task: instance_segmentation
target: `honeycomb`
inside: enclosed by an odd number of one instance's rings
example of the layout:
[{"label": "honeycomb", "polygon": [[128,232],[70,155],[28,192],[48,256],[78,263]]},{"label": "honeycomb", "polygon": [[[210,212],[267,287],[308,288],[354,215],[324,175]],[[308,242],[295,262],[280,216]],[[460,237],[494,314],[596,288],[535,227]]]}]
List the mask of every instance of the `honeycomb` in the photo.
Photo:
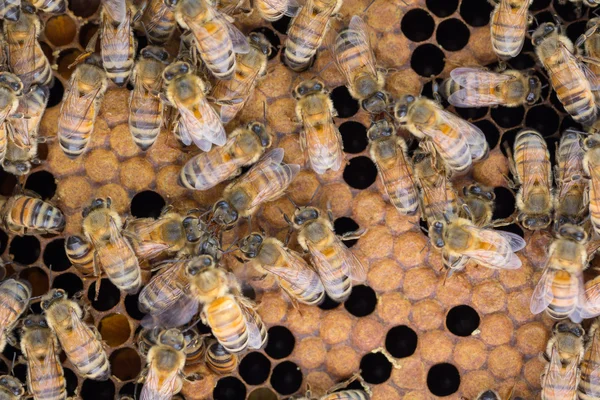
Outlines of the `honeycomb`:
[{"label": "honeycomb", "polygon": [[[498,271],[470,266],[446,280],[440,255],[432,250],[415,217],[402,217],[382,196],[383,189],[366,151],[369,116],[351,99],[326,45],[321,49],[311,70],[295,74],[279,62],[289,17],[268,25],[255,13],[236,22],[244,34],[256,29],[264,33],[279,51],[270,58],[268,76],[260,82],[243,112],[227,127],[229,132],[241,122],[264,119],[277,137],[273,145],[285,148],[285,162],[304,164],[299,146],[291,90],[300,80],[318,76],[325,81],[339,115],[336,121],[342,134],[347,164],[341,171],[320,176],[303,169],[289,189],[289,198],[298,204],[331,205],[337,234],[363,228],[366,232],[360,239],[346,242],[369,269],[367,283],[355,287],[350,298],[341,306],[329,300],[320,306],[294,308],[282,295],[271,277],[261,281],[250,281],[257,273],[228,256],[225,262],[246,285],[246,293],[260,303],[258,310],[270,332],[267,348],[242,355],[238,371],[230,376],[215,376],[202,365],[188,367],[202,375],[202,379],[184,386],[185,399],[268,400],[303,394],[308,384],[317,396],[360,369],[376,400],[392,399],[473,398],[483,389],[494,388],[505,398],[514,385],[514,394],[527,399],[538,398],[543,364],[538,355],[544,348],[553,322],[545,315],[532,316],[528,302],[543,265],[550,235],[525,233],[516,225],[501,228],[523,235],[529,244],[519,255],[524,267],[515,271]],[[209,206],[219,197],[224,184],[205,192],[191,192],[177,185],[176,175],[193,152],[180,149],[171,133],[162,132],[156,144],[144,154],[133,142],[127,126],[129,89],[110,88],[105,97],[87,153],[75,161],[66,158],[55,142],[40,145],[40,157],[45,161],[27,177],[24,185],[59,206],[68,219],[63,235],[19,236],[0,231],[0,255],[11,262],[9,272],[29,281],[37,297],[52,287],[65,289],[71,296],[81,291],[90,316],[106,343],[114,376],[107,383],[80,379],[63,356],[69,396],[77,392],[84,399],[108,399],[140,392],[136,380],[145,363],[136,350],[135,336],[143,316],[137,308],[137,296],[121,294],[108,279],[102,279],[98,299],[94,300],[97,279],[82,277],[64,254],[64,237],[80,232],[82,209],[92,198],[110,196],[117,212],[138,217],[157,216],[166,203],[183,210]],[[361,15],[368,25],[379,65],[388,69],[387,88],[395,97],[402,93],[432,95],[432,75],[440,82],[456,66],[487,65],[494,69],[496,59],[490,45],[489,18],[492,7],[484,0],[344,0],[342,21],[334,20],[328,36],[341,29],[353,14]],[[475,165],[471,175],[454,182],[458,189],[474,179],[496,189],[498,219],[512,214],[515,200],[502,175],[509,175],[503,144],[512,144],[517,131],[526,125],[543,133],[553,157],[559,131],[577,126],[567,115],[553,92],[546,86],[537,105],[512,108],[450,109],[481,127],[492,150],[485,161]],[[72,71],[68,67],[82,51],[98,26],[100,0],[71,0],[66,15],[44,16],[45,29],[40,39],[57,77],[40,130],[40,135],[54,137],[63,89]],[[558,0],[534,0],[530,9],[537,25],[550,20],[555,12],[564,21],[567,35],[574,41],[583,31],[591,13],[586,7],[579,17],[572,3],[560,4]],[[265,205],[254,219],[271,234],[283,239],[288,230],[280,210],[290,215],[294,208],[288,197]],[[534,69],[544,85],[548,81],[537,65],[529,39],[521,54],[507,63],[515,69]],[[1,358],[0,372],[7,372],[20,351],[8,345]],[[2,171],[0,175],[0,194],[10,195],[18,180]],[[224,248],[249,229],[245,224],[225,235]],[[25,382],[26,366],[16,363],[13,374]],[[146,45],[145,37],[138,35],[138,51]],[[174,54],[178,43],[174,38],[167,48]],[[39,302],[32,304],[32,311],[40,312]]]}]

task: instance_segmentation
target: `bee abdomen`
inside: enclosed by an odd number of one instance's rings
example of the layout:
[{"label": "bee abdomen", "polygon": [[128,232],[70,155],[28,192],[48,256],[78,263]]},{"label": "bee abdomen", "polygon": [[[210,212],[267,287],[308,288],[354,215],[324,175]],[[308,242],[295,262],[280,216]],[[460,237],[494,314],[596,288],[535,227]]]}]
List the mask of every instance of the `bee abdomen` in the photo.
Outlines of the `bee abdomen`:
[{"label": "bee abdomen", "polygon": [[32,230],[45,231],[58,231],[64,228],[65,224],[65,218],[62,212],[57,208],[39,199],[23,195],[16,199],[8,213],[8,219],[11,224],[24,228]]},{"label": "bee abdomen", "polygon": [[211,32],[206,31],[204,37],[197,37],[196,43],[198,47],[201,56],[207,67],[218,79],[229,80],[233,77],[236,65],[235,55],[232,44],[225,27],[220,24]]},{"label": "bee abdomen", "polygon": [[234,300],[227,298],[219,298],[207,305],[205,312],[212,331],[214,335],[224,348],[230,352],[235,353],[242,351],[247,347],[249,339],[245,319],[243,314],[238,304]]},{"label": "bee abdomen", "polygon": [[238,360],[237,356],[227,351],[220,343],[213,341],[207,349],[205,358],[208,368],[220,375],[224,375],[232,373],[237,368]]},{"label": "bee abdomen", "polygon": [[162,107],[159,100],[152,100],[154,107],[148,107],[147,101],[141,104],[143,107],[138,106],[139,101],[134,97],[131,102],[129,121],[130,132],[134,141],[138,147],[145,151],[153,145],[157,139],[161,129],[162,123]]},{"label": "bee abdomen", "polygon": [[364,391],[360,390],[346,390],[330,394],[322,398],[322,400],[369,400],[370,398]]}]

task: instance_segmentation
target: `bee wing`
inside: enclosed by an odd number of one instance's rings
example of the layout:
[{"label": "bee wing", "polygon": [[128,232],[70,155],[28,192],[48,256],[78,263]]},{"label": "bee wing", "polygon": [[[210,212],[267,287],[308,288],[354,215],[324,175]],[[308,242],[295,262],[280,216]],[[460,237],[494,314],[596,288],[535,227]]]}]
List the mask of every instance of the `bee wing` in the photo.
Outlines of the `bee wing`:
[{"label": "bee wing", "polygon": [[461,86],[467,88],[477,89],[480,87],[493,87],[501,84],[511,79],[510,75],[506,75],[488,71],[488,70],[481,68],[475,68],[462,67],[453,69],[450,73],[451,78]]},{"label": "bee wing", "polygon": [[[11,134],[11,139],[16,146],[22,149],[29,149],[32,145],[32,137],[37,136],[40,119],[45,110],[49,95],[48,87],[35,85],[25,94],[19,100],[19,106],[16,110],[29,118],[10,119],[14,129],[8,132]],[[39,105],[35,96],[39,94],[43,100]]]},{"label": "bee wing", "polygon": [[[217,21],[223,25],[227,32],[232,44],[234,53],[245,54],[251,50],[247,39],[243,33],[236,27],[232,23],[233,19],[230,17],[224,14],[207,3],[206,5]],[[186,23],[193,25],[193,30],[204,30],[207,35],[203,40],[213,40],[210,34],[205,27],[192,21],[186,19]],[[211,48],[215,48],[212,45]]]},{"label": "bee wing", "polygon": [[580,184],[588,180],[584,178],[583,161],[585,152],[581,146],[580,141],[572,141],[563,149],[563,145],[562,142],[560,148],[556,155],[558,159],[560,153],[566,153],[566,158],[559,161],[563,168],[559,169],[560,175],[557,175],[556,179],[559,202],[563,198],[575,184]]},{"label": "bee wing", "polygon": [[183,124],[182,128],[185,130],[193,142],[202,150],[206,151],[210,150],[210,146],[205,150],[207,141],[216,145],[221,146],[226,143],[226,133],[221,122],[219,117],[215,111],[204,98],[193,106],[193,111],[180,102],[176,101],[176,106],[180,114],[179,124]]},{"label": "bee wing", "polygon": [[499,105],[505,103],[502,99],[495,95],[491,94],[472,91],[470,92],[465,89],[460,89],[449,96],[447,100],[451,104],[456,107],[481,107]]},{"label": "bee wing", "polygon": [[[313,160],[325,159],[326,160],[332,160],[333,164],[327,167],[334,171],[338,171],[342,165],[343,159],[342,141],[338,129],[333,122],[333,117],[331,114],[331,110],[327,110],[328,116],[328,124],[316,127],[309,124],[303,124],[304,128],[300,131],[301,140],[305,145],[305,149],[308,154],[309,161],[314,171],[318,174],[324,174],[327,168],[315,164]],[[305,115],[303,110],[301,110],[302,119],[306,120]]]},{"label": "bee wing", "polygon": [[255,349],[260,349],[264,343],[265,339],[258,324],[263,325],[260,317],[254,309],[247,304],[247,302],[242,299],[238,296],[235,297],[244,317],[246,322],[246,328],[249,336],[248,341],[248,347]]},{"label": "bee wing", "polygon": [[[585,355],[588,360],[588,367],[591,371],[587,371],[588,375],[588,382],[598,382],[598,379],[600,379],[600,364],[597,363],[597,360],[600,360],[600,341],[597,334],[594,334],[589,343],[589,356]],[[600,388],[596,385],[589,385],[586,389],[586,395],[590,396],[590,398],[600,398]]]},{"label": "bee wing", "polygon": [[451,126],[458,130],[466,140],[470,150],[472,158],[475,160],[480,160],[486,155],[489,149],[485,136],[481,130],[476,126],[449,112],[441,109],[439,109],[439,114],[443,121],[450,126]]},{"label": "bee wing", "polygon": [[[29,33],[26,40],[21,44],[18,43],[22,40],[12,37],[14,35],[10,29],[6,29],[5,31],[11,43],[13,43],[17,50],[8,53],[10,58],[12,54],[14,59],[12,68],[22,81],[24,88],[28,88],[31,85],[33,76],[31,73],[31,66],[36,65],[36,52],[37,38],[34,30]],[[14,57],[17,53],[19,57]],[[28,56],[25,54],[29,53]]]},{"label": "bee wing", "polygon": [[503,232],[490,229],[483,229],[473,226],[467,228],[471,233],[480,243],[476,249],[465,251],[463,254],[475,260],[480,264],[489,268],[500,269],[516,269],[520,268],[522,264],[520,259],[513,253],[525,247],[525,241],[517,235],[507,232]]},{"label": "bee wing", "polygon": [[62,371],[59,371],[59,364],[58,362],[54,344],[50,343],[48,347],[43,361],[40,361],[36,355],[30,353],[29,348],[25,346],[25,355],[27,359],[27,375],[31,385],[40,385],[40,381],[47,377],[62,376]]},{"label": "bee wing", "polygon": [[[79,338],[78,343],[84,343],[89,345],[98,340],[91,328],[83,322],[73,307],[70,307],[69,311],[72,324],[71,325],[71,331]],[[94,361],[89,358],[97,355],[87,349],[83,351],[78,352],[79,357],[86,358],[85,362],[80,361],[80,365],[89,365]],[[66,329],[60,329],[55,331],[59,337]],[[68,340],[72,340],[72,338],[68,336]],[[95,346],[91,346],[92,350]]]},{"label": "bee wing", "polygon": [[585,286],[585,304],[581,313],[582,318],[593,318],[600,315],[600,287],[599,289],[600,282],[597,282],[594,280],[587,282]]},{"label": "bee wing", "polygon": [[[447,206],[448,202],[448,193],[445,189],[447,184],[447,179],[446,174],[440,173],[435,176],[436,182],[431,183],[427,180],[418,180],[419,187],[423,193],[422,202],[429,205],[436,219],[443,220],[445,216],[449,218]],[[442,201],[438,200],[435,192],[442,191],[443,193]]]},{"label": "bee wing", "polygon": [[[348,29],[356,32],[357,36],[350,35],[345,39],[351,42],[342,46],[339,46],[345,49],[351,46],[355,46],[360,49],[365,49],[367,50],[366,54],[361,54],[364,64],[373,76],[377,76],[376,62],[368,34],[368,29],[361,17],[354,15],[351,19]],[[347,82],[351,82],[354,78],[354,71],[350,69],[348,63],[342,63],[340,57],[342,55],[337,52],[338,46],[336,46],[337,38],[330,45],[337,66],[340,71],[345,77]]]},{"label": "bee wing", "polygon": [[78,91],[76,82],[74,82],[74,75],[73,75],[60,109],[60,116],[66,120],[68,125],[76,122],[76,129],[70,129],[66,132],[59,132],[66,138],[71,138],[73,134],[77,134],[85,119],[84,116],[87,116],[98,94],[102,88],[102,86],[100,82],[94,90],[81,96],[80,96]]},{"label": "bee wing", "polygon": [[547,68],[551,78],[553,81],[555,80],[563,86],[570,90],[579,87],[582,82],[589,82],[591,89],[596,90],[600,87],[600,83],[594,73],[583,63],[579,61],[571,51],[561,42],[559,46],[556,50],[556,53],[560,53],[558,57],[563,58],[565,62],[550,64]]},{"label": "bee wing", "polygon": [[233,108],[242,108],[252,94],[252,89],[255,85],[261,68],[256,68],[251,70],[251,73],[247,74],[241,79],[238,78],[229,80],[219,80],[213,90],[213,96],[219,94],[218,100],[225,100],[234,101],[232,105],[225,104],[221,104],[220,120],[224,123],[228,122],[233,118],[228,116],[229,111]]},{"label": "bee wing", "polygon": [[[550,195],[551,182],[549,182],[548,171],[544,170],[546,165],[550,168],[550,162],[548,159],[546,163],[539,162],[527,164],[522,170],[522,191],[527,194],[534,187],[543,187],[547,194]],[[524,146],[523,153],[527,152],[529,147],[529,141],[522,145]]]},{"label": "bee wing", "polygon": [[[365,268],[355,255],[349,250],[337,236],[335,236],[333,241],[330,245],[331,251],[337,254],[340,259],[340,267],[344,270],[344,274],[358,282],[365,282],[367,274]],[[320,265],[317,269],[320,277],[325,285],[338,282],[340,278],[333,272],[337,269],[330,264],[326,256],[315,247],[308,242],[307,242],[309,250],[313,258],[313,262]]]},{"label": "bee wing", "polygon": [[121,22],[119,26],[115,27],[104,22],[102,29],[102,45],[104,48],[102,52],[102,58],[104,63],[124,63],[120,56],[124,54],[129,54],[130,41],[132,37],[130,21],[130,14],[128,11],[126,18]]},{"label": "bee wing", "polygon": [[161,311],[144,317],[141,322],[142,326],[146,328],[160,327],[169,328],[179,327],[186,324],[197,314],[199,307],[199,302],[186,294],[183,294],[174,301],[170,307],[164,307]]},{"label": "bee wing", "polygon": [[[403,208],[410,209],[412,205],[410,202],[411,195],[410,197],[409,193],[415,190],[415,184],[413,174],[408,172],[401,172],[402,169],[408,170],[410,163],[401,147],[397,145],[397,155],[399,159],[394,167],[395,168],[378,168],[378,170],[381,175],[383,182],[397,182],[398,177],[405,176],[411,181],[411,185],[406,188],[400,187],[400,185],[395,185],[395,198],[399,200]],[[384,187],[389,196],[388,188]]]},{"label": "bee wing", "polygon": [[167,373],[165,373],[165,369],[156,365],[157,361],[154,358],[148,366],[148,373],[144,381],[144,384],[140,396],[140,400],[170,400],[174,396],[177,385],[177,379],[179,372],[177,369],[173,369]]},{"label": "bee wing", "polygon": [[300,27],[304,27],[304,32],[311,32],[315,34],[311,35],[304,35],[296,39],[296,52],[300,55],[308,55],[304,49],[312,49],[313,47],[314,35],[320,35],[322,31],[322,18],[330,18],[336,6],[336,2],[328,2],[326,8],[320,6],[316,8],[314,0],[307,0],[303,8],[311,12],[300,12],[296,17],[290,27],[294,25]]},{"label": "bee wing", "polygon": [[151,32],[160,24],[162,20],[164,15],[170,10],[163,2],[159,2],[160,5],[158,10],[152,10],[149,8],[146,13],[151,15],[150,21],[145,24],[144,28],[146,32]]},{"label": "bee wing", "polygon": [[287,265],[284,267],[277,267],[270,265],[263,265],[264,269],[276,275],[280,278],[298,287],[306,287],[312,282],[316,273],[299,254],[291,250],[282,248],[280,252],[283,256]]},{"label": "bee wing", "polygon": [[[150,115],[155,120],[161,121],[163,112],[163,103],[153,96],[150,92],[150,88],[146,87],[140,79],[136,77],[133,83],[134,87],[131,94],[129,103],[131,111],[132,102],[135,102],[136,110],[134,115],[139,117],[137,118],[129,118],[130,124],[140,129],[147,129],[144,122]],[[156,85],[159,89],[161,86],[161,81]],[[137,125],[138,122],[144,125]]]},{"label": "bee wing", "polygon": [[551,269],[546,266],[544,271],[533,292],[530,304],[530,311],[534,314],[538,314],[545,310],[549,305],[553,299],[554,295],[552,291],[552,285],[554,277],[556,271]]},{"label": "bee wing", "polygon": [[578,358],[571,360],[569,364],[563,367],[556,346],[553,346],[551,357],[546,373],[542,380],[542,398],[549,399],[565,399],[563,400],[573,399],[576,393],[579,379],[578,366]]},{"label": "bee wing", "polygon": [[285,12],[284,13],[285,16],[291,17],[295,17],[299,12],[301,8],[301,4],[298,1],[294,0],[287,0],[287,8]]}]

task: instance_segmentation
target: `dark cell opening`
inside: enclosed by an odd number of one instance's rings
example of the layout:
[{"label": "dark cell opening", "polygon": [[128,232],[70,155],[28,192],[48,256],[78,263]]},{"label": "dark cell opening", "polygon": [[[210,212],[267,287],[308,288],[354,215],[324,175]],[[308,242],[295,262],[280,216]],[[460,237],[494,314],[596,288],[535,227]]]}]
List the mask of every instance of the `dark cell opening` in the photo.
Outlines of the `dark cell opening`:
[{"label": "dark cell opening", "polygon": [[568,25],[566,29],[566,34],[573,43],[575,43],[578,38],[586,31],[587,20],[582,20],[584,21],[580,21],[574,22]]},{"label": "dark cell opening", "polygon": [[565,113],[566,115],[567,111],[565,109],[563,105],[558,98],[555,91],[553,89],[552,91],[549,98],[549,99],[552,104],[558,112]]},{"label": "dark cell opening", "polygon": [[47,293],[49,289],[49,279],[45,272],[41,268],[37,267],[31,267],[24,269],[19,273],[19,277],[27,281],[31,284],[32,290],[32,296],[34,297],[43,295]]},{"label": "dark cell opening", "polygon": [[428,12],[422,9],[414,9],[407,12],[402,19],[401,24],[401,29],[404,35],[410,40],[416,42],[427,40],[432,36],[435,26],[434,20]]},{"label": "dark cell opening", "polygon": [[500,127],[505,128],[511,128],[520,125],[523,120],[524,113],[525,111],[523,106],[515,107],[505,107],[501,106],[499,107],[491,109],[491,114],[492,118]]},{"label": "dark cell opening", "polygon": [[353,121],[346,121],[338,127],[342,138],[343,148],[346,153],[356,154],[362,152],[368,146],[367,128],[360,123]]},{"label": "dark cell opening", "polygon": [[142,386],[141,384],[138,384],[134,382],[130,382],[128,383],[127,383],[120,389],[119,394],[122,396],[129,396],[135,399],[139,399],[141,394]]},{"label": "dark cell opening", "polygon": [[563,21],[573,21],[577,19],[581,16],[577,11],[577,5],[570,1],[565,2],[565,4],[561,4],[561,0],[553,0],[553,7],[555,11],[558,15]]},{"label": "dark cell opening", "polygon": [[476,126],[484,133],[485,137],[490,149],[494,149],[498,143],[500,136],[500,134],[496,126],[491,122],[487,120],[483,120],[472,123]]},{"label": "dark cell opening", "polygon": [[[334,230],[337,235],[342,235],[349,232],[355,232],[359,230],[359,226],[352,218],[348,217],[341,217],[334,220]],[[357,243],[358,239],[352,239],[348,240],[343,241],[346,246],[350,248],[354,246]]]},{"label": "dark cell opening", "polygon": [[140,372],[142,367],[140,357],[134,349],[130,348],[122,348],[113,352],[110,356],[109,360],[111,367],[111,373],[116,377],[122,381],[127,381],[136,378]]},{"label": "dark cell opening", "polygon": [[98,298],[99,299],[95,300],[96,292],[96,286],[97,282],[93,282],[90,286],[88,290],[88,298],[91,302],[93,308],[99,311],[106,311],[111,309],[119,302],[120,298],[120,292],[118,288],[108,279],[102,279],[100,285],[100,289],[98,294]]},{"label": "dark cell opening", "polygon": [[126,296],[124,302],[126,311],[128,315],[138,321],[142,319],[146,315],[140,311],[138,307],[138,301],[139,293],[135,294]]},{"label": "dark cell opening", "polygon": [[475,108],[471,107],[466,108],[460,107],[455,107],[456,113],[464,119],[472,121],[480,119],[485,117],[488,113],[489,107],[479,107]]},{"label": "dark cell opening", "polygon": [[48,152],[48,143],[39,143],[38,146],[38,158],[43,161],[47,160]]},{"label": "dark cell opening", "polygon": [[57,64],[57,71],[64,79],[68,80],[74,72],[75,68],[69,68],[69,66],[75,62],[77,58],[82,52],[77,49],[70,49],[68,50],[62,51],[58,57]]},{"label": "dark cell opening", "polygon": [[463,337],[470,336],[478,327],[480,322],[480,318],[477,312],[471,307],[467,305],[460,305],[452,308],[448,313],[446,317],[446,325],[449,331],[455,335]]},{"label": "dark cell opening", "polygon": [[64,244],[65,244],[65,239],[56,239],[51,242],[47,244],[44,250],[43,257],[44,264],[49,267],[52,271],[57,272],[65,271],[67,269],[72,265],[66,255]]},{"label": "dark cell opening", "polygon": [[38,258],[40,254],[40,242],[35,236],[14,236],[10,244],[9,254],[13,256],[14,261],[20,264],[29,265],[35,262]]},{"label": "dark cell opening", "polygon": [[8,242],[8,235],[2,230],[0,230],[0,255],[3,254],[6,249]]},{"label": "dark cell opening", "polygon": [[295,339],[290,330],[282,326],[273,326],[268,331],[268,337],[269,337],[265,351],[267,355],[274,359],[281,359],[290,355],[294,349],[295,343]]},{"label": "dark cell opening", "polygon": [[0,194],[4,196],[8,196],[12,195],[17,184],[17,178],[13,175],[6,172],[2,169],[0,169]]},{"label": "dark cell opening", "polygon": [[428,224],[425,220],[421,218],[419,221],[420,231],[427,235],[428,229]]},{"label": "dark cell opening", "polygon": [[147,190],[139,193],[134,196],[131,202],[131,215],[138,218],[155,218],[159,217],[162,210],[166,204],[163,198],[156,192]]},{"label": "dark cell opening", "polygon": [[[86,48],[90,40],[93,36],[99,29],[99,25],[89,22],[80,27],[79,42],[82,48]],[[96,44],[96,51],[100,51],[100,40],[98,40]]]},{"label": "dark cell opening", "polygon": [[[511,67],[518,70],[523,70],[535,67],[535,60],[531,55],[521,52],[520,54],[513,58],[508,61]],[[528,42],[528,40],[526,37],[525,41]]]},{"label": "dark cell opening", "polygon": [[59,288],[65,290],[70,298],[83,289],[83,283],[81,279],[75,274],[71,273],[65,273],[57,276],[53,279],[52,288]]},{"label": "dark cell opening", "polygon": [[20,348],[16,348],[7,343],[2,353],[6,358],[7,360],[11,360],[12,361],[14,356],[15,361],[18,357],[22,355]]},{"label": "dark cell opening", "polygon": [[455,18],[451,18],[440,23],[437,29],[436,36],[437,41],[445,50],[452,51],[457,51],[463,49],[468,44],[470,36],[470,32],[466,25],[460,20]]},{"label": "dark cell opening", "polygon": [[446,17],[450,15],[455,12],[458,7],[458,0],[426,0],[426,8],[437,16],[441,18]]},{"label": "dark cell opening", "polygon": [[385,345],[386,350],[395,358],[403,358],[411,356],[415,352],[418,341],[418,337],[414,330],[404,325],[400,325],[389,330],[386,336]]},{"label": "dark cell opening", "polygon": [[460,383],[460,375],[456,367],[451,364],[445,363],[437,364],[431,367],[427,376],[427,386],[431,393],[441,397],[450,395],[454,393],[458,390]]},{"label": "dark cell opening", "polygon": [[492,217],[494,220],[497,219],[507,218],[512,215],[515,209],[515,197],[512,192],[508,189],[504,187],[495,187],[494,192],[496,197],[495,206],[494,212]]},{"label": "dark cell opening", "polygon": [[234,377],[227,377],[219,380],[213,391],[213,396],[214,400],[235,400],[244,399],[246,395],[246,388],[244,384],[238,379]]},{"label": "dark cell opening", "polygon": [[248,400],[277,400],[278,398],[276,394],[270,389],[265,387],[261,388],[258,388],[251,392],[248,397]]},{"label": "dark cell opening", "polygon": [[41,170],[33,173],[28,177],[25,185],[25,189],[31,190],[37,193],[45,200],[50,199],[54,196],[57,186],[54,177],[50,172]]},{"label": "dark cell opening", "polygon": [[537,11],[545,9],[550,5],[551,0],[534,0],[530,6],[529,9],[531,11]]},{"label": "dark cell opening", "polygon": [[553,134],[558,130],[559,124],[559,117],[554,109],[546,105],[538,105],[528,110],[526,118],[526,127],[539,131],[544,136],[549,136]]},{"label": "dark cell opening", "polygon": [[559,139],[555,137],[546,137],[545,140],[550,157],[551,166],[552,165],[556,165],[556,151],[559,141]]},{"label": "dark cell opening", "polygon": [[259,385],[266,381],[270,373],[271,363],[262,353],[256,352],[251,352],[244,357],[240,363],[239,368],[239,374],[246,383],[250,385]]},{"label": "dark cell opening", "polygon": [[68,7],[75,15],[79,17],[86,18],[91,16],[95,13],[98,8],[100,4],[100,0],[68,0]]},{"label": "dark cell opening", "polygon": [[47,104],[47,108],[50,108],[55,106],[59,104],[62,100],[64,92],[64,88],[63,85],[60,80],[56,79],[54,79],[54,84],[50,90],[49,95],[49,99]]},{"label": "dark cell opening", "polygon": [[360,365],[360,368],[362,372],[362,376],[367,383],[376,384],[380,384],[386,382],[391,375],[392,365],[385,355],[379,353],[369,353],[362,357]]},{"label": "dark cell opening", "polygon": [[517,128],[504,132],[501,139],[500,148],[505,157],[508,157],[507,148],[511,150],[509,151],[513,151],[514,141],[515,143],[516,136],[521,130],[521,128]]},{"label": "dark cell opening", "polygon": [[479,27],[487,25],[490,19],[490,15],[493,9],[493,8],[487,1],[473,0],[463,0],[461,3],[460,14],[465,22],[471,26],[475,27]]},{"label": "dark cell opening", "polygon": [[[530,30],[534,30],[542,24],[546,22],[550,22],[554,23],[555,22],[552,14],[550,11],[544,11],[536,14],[532,25],[529,29]],[[527,38],[526,41],[530,41]]]},{"label": "dark cell opening", "polygon": [[583,132],[584,130],[581,124],[577,123],[573,119],[569,117],[564,117],[566,118],[563,118],[561,123],[560,126],[560,131],[561,133],[567,130],[568,129],[572,129],[574,130]]},{"label": "dark cell opening", "polygon": [[279,394],[288,395],[294,393],[300,388],[302,382],[303,376],[301,371],[295,363],[288,361],[284,361],[276,366],[273,370],[270,380],[271,385]]},{"label": "dark cell opening", "polygon": [[27,378],[27,365],[25,364],[18,364],[14,366],[13,370],[13,374],[21,383],[26,384]]},{"label": "dark cell opening", "polygon": [[76,374],[70,369],[66,368],[63,368],[65,380],[66,380],[66,385],[67,395],[70,396],[74,396],[77,388],[78,383],[78,379]]},{"label": "dark cell opening", "polygon": [[375,165],[369,157],[363,156],[357,156],[359,157],[352,158],[345,167],[343,174],[344,181],[353,188],[358,189],[365,189],[372,185],[375,181],[377,176],[377,170]]},{"label": "dark cell opening", "polygon": [[319,308],[323,310],[329,310],[337,308],[340,304],[332,299],[331,299],[326,293],[323,300],[318,306]]},{"label": "dark cell opening", "polygon": [[83,382],[80,394],[82,398],[84,398],[87,400],[102,400],[114,398],[115,392],[115,386],[111,380],[101,381],[96,381],[89,379],[87,379]]},{"label": "dark cell opening", "polygon": [[516,234],[521,237],[524,238],[524,234],[523,230],[520,226],[515,223],[509,225],[496,227],[495,229],[513,233]]},{"label": "dark cell opening", "polygon": [[256,293],[254,288],[249,284],[243,281],[242,286],[242,294],[247,298],[251,300],[255,300],[256,298]]},{"label": "dark cell opening", "polygon": [[432,44],[423,44],[415,49],[411,57],[411,67],[415,72],[421,76],[429,78],[433,75],[438,75],[443,71],[445,63],[445,55],[440,48]]},{"label": "dark cell opening", "polygon": [[136,55],[136,59],[140,54],[142,49],[144,49],[148,44],[148,40],[146,36],[136,32],[134,36],[137,42]]},{"label": "dark cell opening", "polygon": [[334,88],[330,95],[331,99],[338,114],[339,118],[347,118],[352,116],[356,114],[359,109],[359,105],[358,101],[353,98],[350,94],[346,86],[341,86]]},{"label": "dark cell opening", "polygon": [[291,17],[285,16],[276,21],[273,21],[271,24],[275,30],[282,34],[286,35],[287,33],[289,24],[291,20]]},{"label": "dark cell opening", "polygon": [[131,332],[130,324],[126,316],[118,313],[113,313],[102,318],[98,325],[98,330],[102,338],[109,347],[117,347],[123,344],[129,339]]},{"label": "dark cell opening", "polygon": [[377,304],[377,297],[375,291],[371,287],[364,285],[358,285],[353,287],[350,297],[344,303],[346,310],[356,317],[363,317],[369,315],[374,311]]},{"label": "dark cell opening", "polygon": [[271,44],[273,48],[269,57],[268,56],[269,60],[275,58],[281,46],[281,42],[277,34],[271,29],[264,27],[259,28],[255,29],[251,32],[257,32],[262,33]]}]

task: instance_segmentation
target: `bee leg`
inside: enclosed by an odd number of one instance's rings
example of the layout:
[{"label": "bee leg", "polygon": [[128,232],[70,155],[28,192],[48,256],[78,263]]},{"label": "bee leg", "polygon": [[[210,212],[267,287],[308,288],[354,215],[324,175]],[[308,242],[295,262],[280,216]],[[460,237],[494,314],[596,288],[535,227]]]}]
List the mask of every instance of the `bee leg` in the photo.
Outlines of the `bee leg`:
[{"label": "bee leg", "polygon": [[366,230],[358,231],[347,232],[341,235],[339,235],[343,241],[348,240],[353,240],[358,239],[364,235],[368,230],[369,229],[364,229]]},{"label": "bee leg", "polygon": [[435,100],[438,104],[441,104],[442,103],[442,99],[439,93],[439,86],[436,80],[435,79],[435,75],[431,75],[430,77],[432,81],[432,94]]},{"label": "bee leg", "polygon": [[18,348],[20,347],[16,338],[12,332],[8,333],[7,333],[5,329],[6,341],[7,343],[13,347]]},{"label": "bee leg", "polygon": [[196,373],[198,372],[187,375],[180,373],[180,375],[183,380],[189,383],[193,383],[201,380],[204,379],[204,376],[199,373]]}]

